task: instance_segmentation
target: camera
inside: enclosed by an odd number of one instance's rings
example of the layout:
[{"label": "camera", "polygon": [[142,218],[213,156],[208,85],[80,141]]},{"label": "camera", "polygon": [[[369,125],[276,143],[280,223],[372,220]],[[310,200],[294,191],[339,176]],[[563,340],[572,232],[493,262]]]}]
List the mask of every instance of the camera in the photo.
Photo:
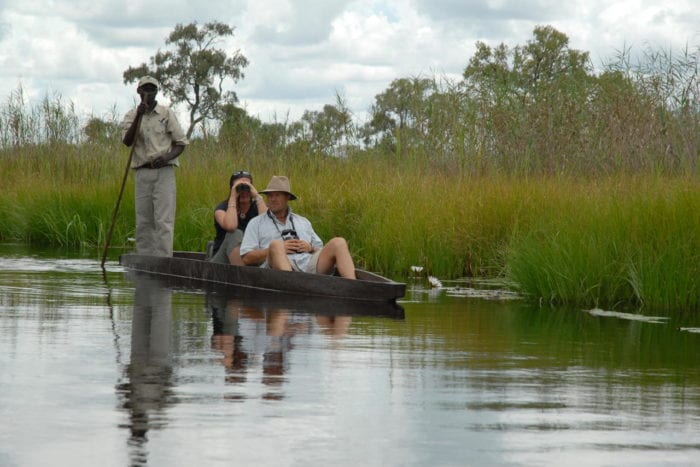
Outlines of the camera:
[{"label": "camera", "polygon": [[282,237],[283,240],[298,239],[300,239],[299,238],[296,231],[291,229],[286,229],[281,232],[280,233]]},{"label": "camera", "polygon": [[241,184],[236,185],[236,193],[246,192],[250,192],[250,185],[243,183],[239,183]]}]

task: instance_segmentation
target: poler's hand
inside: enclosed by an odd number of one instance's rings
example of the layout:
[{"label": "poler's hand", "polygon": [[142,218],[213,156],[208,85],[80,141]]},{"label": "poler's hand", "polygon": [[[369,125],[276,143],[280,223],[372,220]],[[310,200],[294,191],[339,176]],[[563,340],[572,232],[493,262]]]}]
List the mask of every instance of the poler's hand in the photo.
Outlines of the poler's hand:
[{"label": "poler's hand", "polygon": [[157,156],[151,163],[151,168],[156,169],[162,168],[163,167],[167,165],[169,161],[169,159],[164,156]]}]

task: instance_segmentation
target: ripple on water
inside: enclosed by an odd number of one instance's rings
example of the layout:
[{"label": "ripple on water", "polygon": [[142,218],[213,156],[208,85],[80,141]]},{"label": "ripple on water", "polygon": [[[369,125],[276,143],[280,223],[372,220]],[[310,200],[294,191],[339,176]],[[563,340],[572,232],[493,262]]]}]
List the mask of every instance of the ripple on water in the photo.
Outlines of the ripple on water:
[{"label": "ripple on water", "polygon": [[608,311],[600,309],[593,309],[589,310],[584,310],[594,316],[615,318],[633,321],[637,321],[655,324],[665,324],[669,319],[669,317],[657,316],[651,316],[640,314],[627,313],[623,312]]},{"label": "ripple on water", "polygon": [[[0,264],[0,272],[71,272],[75,273],[96,272],[102,272],[99,261],[88,259],[73,258],[63,259],[32,257],[5,257]],[[107,270],[111,272],[124,270],[119,266],[108,265]]]}]

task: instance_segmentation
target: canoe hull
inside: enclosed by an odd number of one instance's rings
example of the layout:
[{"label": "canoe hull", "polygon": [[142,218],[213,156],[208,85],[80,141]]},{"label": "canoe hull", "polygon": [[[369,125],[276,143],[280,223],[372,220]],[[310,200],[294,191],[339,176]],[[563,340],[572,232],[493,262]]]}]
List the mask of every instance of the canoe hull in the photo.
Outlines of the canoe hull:
[{"label": "canoe hull", "polygon": [[173,257],[164,257],[135,254],[125,254],[120,257],[120,262],[125,268],[161,275],[185,278],[208,283],[248,288],[263,291],[361,301],[394,302],[405,295],[405,284],[392,281],[381,276],[362,270],[357,271],[358,280],[350,280],[335,276],[282,271],[245,266],[237,266],[204,261],[204,253],[184,252],[175,252]]}]

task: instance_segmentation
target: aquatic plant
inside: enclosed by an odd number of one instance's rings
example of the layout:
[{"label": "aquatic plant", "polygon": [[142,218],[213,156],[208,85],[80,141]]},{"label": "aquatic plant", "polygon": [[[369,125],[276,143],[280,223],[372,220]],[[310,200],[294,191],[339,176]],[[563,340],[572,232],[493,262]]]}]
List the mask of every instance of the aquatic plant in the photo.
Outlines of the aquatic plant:
[{"label": "aquatic plant", "polygon": [[649,177],[618,177],[605,183],[587,184],[586,198],[569,190],[559,192],[563,211],[547,215],[534,228],[516,233],[509,246],[505,263],[509,277],[526,294],[545,303],[591,306],[629,305],[668,309],[700,309],[700,234],[700,192],[694,179],[672,179]]}]

